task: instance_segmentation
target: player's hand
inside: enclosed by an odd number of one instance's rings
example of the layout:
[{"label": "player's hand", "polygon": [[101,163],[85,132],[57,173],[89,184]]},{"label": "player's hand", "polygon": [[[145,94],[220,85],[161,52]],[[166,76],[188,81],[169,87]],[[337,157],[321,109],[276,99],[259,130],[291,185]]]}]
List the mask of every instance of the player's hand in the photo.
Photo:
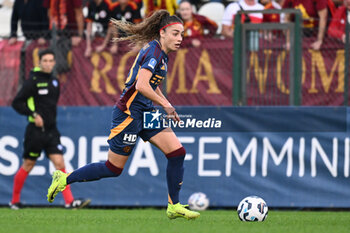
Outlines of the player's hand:
[{"label": "player's hand", "polygon": [[286,42],[285,48],[288,52],[290,49],[290,42],[288,42],[290,41]]},{"label": "player's hand", "polygon": [[345,45],[346,41],[346,35],[344,33],[342,36],[342,41]]},{"label": "player's hand", "polygon": [[167,114],[167,118],[170,119],[174,120],[175,121],[180,121],[180,118],[175,109],[173,106],[169,104],[169,106],[165,107],[164,110],[165,110]]},{"label": "player's hand", "polygon": [[201,46],[201,44],[200,40],[196,39],[193,39],[192,42],[193,47],[197,48]]},{"label": "player's hand", "polygon": [[85,57],[90,57],[91,56],[92,50],[90,46],[87,46],[84,54]]},{"label": "player's hand", "polygon": [[319,40],[315,41],[315,42],[311,44],[311,48],[314,50],[320,50],[322,43],[322,41],[320,40]]},{"label": "player's hand", "polygon": [[116,54],[118,51],[118,45],[117,44],[113,44],[110,49],[110,51],[112,54]]},{"label": "player's hand", "polygon": [[38,127],[42,128],[44,126],[44,122],[42,118],[39,114],[37,114],[34,119],[35,121],[35,126]]},{"label": "player's hand", "polygon": [[100,53],[100,52],[104,51],[104,50],[106,46],[103,44],[96,47],[96,52]]},{"label": "player's hand", "polygon": [[77,36],[73,36],[71,39],[72,46],[78,46],[82,39],[82,37]]},{"label": "player's hand", "polygon": [[9,45],[12,45],[16,43],[17,42],[17,38],[15,37],[11,37],[8,42]]},{"label": "player's hand", "polygon": [[46,43],[46,40],[42,37],[40,37],[37,42],[38,42],[39,45],[42,45]]}]

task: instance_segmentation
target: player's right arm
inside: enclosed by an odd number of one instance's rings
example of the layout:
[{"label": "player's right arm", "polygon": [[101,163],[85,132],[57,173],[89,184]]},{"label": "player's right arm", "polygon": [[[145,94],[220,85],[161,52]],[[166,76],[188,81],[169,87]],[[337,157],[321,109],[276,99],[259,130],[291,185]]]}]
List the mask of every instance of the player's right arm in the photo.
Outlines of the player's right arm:
[{"label": "player's right arm", "polygon": [[153,89],[149,83],[152,76],[152,72],[150,70],[142,68],[140,71],[138,79],[136,85],[136,90],[140,92],[142,95],[159,105],[163,107],[163,108],[167,108],[171,106],[169,102],[165,99],[158,95]]},{"label": "player's right arm", "polygon": [[34,95],[35,91],[34,87],[35,87],[34,81],[31,79],[27,79],[29,80],[25,80],[22,87],[15,97],[12,103],[12,107],[20,114],[29,116],[33,116],[34,112],[34,111],[29,108],[27,100]]},{"label": "player's right arm", "polygon": [[[141,94],[155,103],[163,107],[166,112],[168,115],[177,116],[175,109],[169,102],[167,99],[162,97],[163,96],[158,95],[156,91],[154,91],[149,82],[152,76],[152,72],[148,69],[142,68],[139,73],[139,76],[136,85],[136,90],[140,92]],[[175,117],[175,120],[177,120],[177,117]]]},{"label": "player's right arm", "polygon": [[37,127],[43,127],[44,123],[42,118],[39,114],[35,112],[35,110],[30,109],[28,102],[28,99],[34,96],[35,92],[35,84],[33,80],[29,79],[24,82],[22,87],[18,93],[17,94],[12,103],[12,107],[20,114],[24,115],[31,116],[34,118],[34,122]]}]

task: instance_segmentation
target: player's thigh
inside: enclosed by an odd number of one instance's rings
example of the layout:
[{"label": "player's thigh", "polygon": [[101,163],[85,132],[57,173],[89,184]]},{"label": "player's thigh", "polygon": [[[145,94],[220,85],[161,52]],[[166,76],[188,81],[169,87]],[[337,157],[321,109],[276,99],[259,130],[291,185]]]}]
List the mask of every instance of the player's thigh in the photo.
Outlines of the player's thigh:
[{"label": "player's thigh", "polygon": [[113,110],[113,117],[112,121],[111,132],[107,141],[108,142],[110,151],[117,155],[128,156],[130,155],[132,151],[135,146],[138,136],[139,131],[141,130],[140,127],[142,119],[134,119],[120,110],[116,106]]},{"label": "player's thigh", "polygon": [[49,154],[48,156],[50,160],[51,160],[54,165],[55,169],[58,170],[65,169],[65,166],[63,156],[62,154]]},{"label": "player's thigh", "polygon": [[28,159],[24,159],[22,166],[22,167],[25,171],[29,173],[32,170],[36,163],[36,160]]},{"label": "player's thigh", "polygon": [[44,149],[47,156],[48,156],[52,154],[63,154],[63,146],[61,145],[60,136],[61,136],[60,133],[57,128],[53,128],[49,129],[45,132],[46,136],[45,140]]},{"label": "player's thigh", "polygon": [[115,153],[113,151],[109,150],[108,153],[108,159],[110,163],[119,168],[124,168],[125,165],[129,157],[130,156],[127,156]]},{"label": "player's thigh", "polygon": [[164,154],[168,154],[182,147],[182,145],[177,137],[171,128],[165,128],[165,129],[161,131],[149,139],[150,142],[161,150]]}]

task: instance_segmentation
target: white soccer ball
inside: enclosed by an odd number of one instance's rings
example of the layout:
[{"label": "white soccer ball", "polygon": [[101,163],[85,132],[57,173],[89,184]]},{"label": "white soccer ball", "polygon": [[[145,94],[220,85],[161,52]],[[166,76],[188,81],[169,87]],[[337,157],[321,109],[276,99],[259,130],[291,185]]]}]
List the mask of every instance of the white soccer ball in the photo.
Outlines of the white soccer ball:
[{"label": "white soccer ball", "polygon": [[188,201],[189,205],[189,208],[192,210],[206,210],[209,206],[209,200],[205,194],[201,192],[196,192],[191,195]]},{"label": "white soccer ball", "polygon": [[242,221],[263,221],[266,219],[268,212],[268,207],[265,201],[261,198],[257,196],[249,196],[245,198],[239,203],[237,210],[239,219]]}]

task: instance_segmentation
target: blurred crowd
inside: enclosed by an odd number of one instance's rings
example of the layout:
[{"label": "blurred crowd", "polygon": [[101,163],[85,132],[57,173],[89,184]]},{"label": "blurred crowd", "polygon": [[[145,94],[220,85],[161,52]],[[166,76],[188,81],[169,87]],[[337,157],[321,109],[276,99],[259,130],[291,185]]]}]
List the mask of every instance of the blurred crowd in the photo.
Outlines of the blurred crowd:
[{"label": "blurred crowd", "polygon": [[[340,40],[345,43],[345,23],[347,19],[347,13],[350,9],[350,0],[234,0],[223,2],[219,0],[206,1],[200,0],[184,0],[180,1],[174,0],[14,0],[11,21],[11,31],[9,44],[16,44],[18,23],[20,23],[23,34],[27,40],[36,40],[43,45],[50,37],[50,30],[55,28],[61,36],[68,38],[72,46],[78,45],[83,39],[87,40],[84,56],[89,57],[94,51],[99,52],[107,49],[112,53],[118,53],[118,45],[110,42],[113,34],[116,33],[123,37],[123,31],[116,32],[110,27],[109,18],[113,18],[137,24],[154,11],[160,9],[166,9],[172,14],[178,14],[184,21],[185,32],[184,36],[189,39],[187,43],[191,46],[198,47],[202,44],[200,38],[219,36],[227,38],[233,37],[234,25],[234,17],[239,10],[256,10],[292,8],[301,10],[302,15],[304,32],[304,36],[314,37],[314,42],[310,45],[314,50],[319,50],[326,35]],[[243,15],[242,21],[254,23],[271,22],[292,22],[295,16],[286,14],[273,14],[253,13]],[[215,8],[201,14],[201,9],[209,4],[216,7],[221,4],[223,11],[221,12]],[[92,47],[93,41],[98,42],[98,46]]]}]

